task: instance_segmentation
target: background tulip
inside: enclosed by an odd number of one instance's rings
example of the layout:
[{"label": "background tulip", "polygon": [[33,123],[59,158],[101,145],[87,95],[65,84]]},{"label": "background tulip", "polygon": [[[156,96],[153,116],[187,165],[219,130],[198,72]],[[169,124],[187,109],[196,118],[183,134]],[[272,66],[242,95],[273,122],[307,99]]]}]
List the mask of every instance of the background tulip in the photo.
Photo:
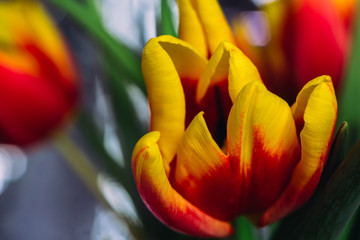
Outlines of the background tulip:
[{"label": "background tulip", "polygon": [[48,136],[67,121],[73,111],[78,99],[78,79],[72,59],[65,43],[53,24],[39,3],[32,1],[1,1],[0,6],[0,26],[1,30],[0,37],[0,142],[22,145],[26,145],[42,139]]},{"label": "background tulip", "polygon": [[[313,1],[309,0],[291,1],[285,1],[279,0],[263,6],[261,8],[264,17],[263,21],[257,17],[251,20],[250,18],[244,18],[234,21],[238,42],[242,50],[253,60],[259,68],[265,83],[270,90],[287,100],[288,102],[293,103],[297,92],[311,79],[317,76],[325,74],[331,76],[336,90],[340,89],[346,68],[351,47],[353,33],[352,28],[356,10],[357,1],[341,1],[327,0]],[[269,31],[269,40],[260,46],[253,46],[254,42],[248,41],[250,37],[244,36],[253,30],[248,28],[259,28],[265,31]]]}]

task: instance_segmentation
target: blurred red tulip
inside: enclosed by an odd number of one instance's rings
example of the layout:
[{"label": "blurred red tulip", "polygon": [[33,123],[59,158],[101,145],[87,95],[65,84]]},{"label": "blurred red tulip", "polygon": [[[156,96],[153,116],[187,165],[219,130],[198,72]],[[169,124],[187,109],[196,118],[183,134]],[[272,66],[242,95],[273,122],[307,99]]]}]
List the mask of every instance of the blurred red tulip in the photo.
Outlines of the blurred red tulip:
[{"label": "blurred red tulip", "polygon": [[0,125],[0,142],[24,146],[43,139],[48,136],[66,122],[76,106],[78,99],[78,79],[72,59],[64,42],[54,25],[41,6],[36,1],[17,1],[0,2]]},{"label": "blurred red tulip", "polygon": [[[265,83],[270,90],[285,99],[290,103],[294,103],[296,95],[303,86],[309,81],[319,75],[331,75],[335,89],[338,90],[341,86],[344,72],[351,47],[352,33],[352,23],[355,16],[355,11],[357,2],[353,0],[346,1],[332,0],[298,0],[284,1],[280,0],[267,5],[262,9],[269,24],[270,41],[262,46],[251,46],[254,44],[244,39],[249,38],[243,34],[248,33],[249,24],[240,20],[235,22],[237,37],[240,47],[258,66]],[[252,24],[251,27],[255,28],[260,26]]]}]

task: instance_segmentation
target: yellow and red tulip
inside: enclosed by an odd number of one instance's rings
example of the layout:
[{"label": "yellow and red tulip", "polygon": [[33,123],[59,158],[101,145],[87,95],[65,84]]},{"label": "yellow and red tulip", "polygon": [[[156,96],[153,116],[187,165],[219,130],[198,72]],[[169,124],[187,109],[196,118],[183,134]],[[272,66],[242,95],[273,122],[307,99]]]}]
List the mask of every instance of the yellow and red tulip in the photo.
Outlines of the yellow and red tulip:
[{"label": "yellow and red tulip", "polygon": [[290,102],[294,102],[296,94],[309,80],[317,76],[326,74],[331,76],[336,90],[340,88],[351,47],[352,33],[352,25],[355,15],[357,1],[353,0],[346,1],[332,0],[320,0],[316,1],[308,0],[278,0],[263,7],[263,11],[266,15],[269,23],[271,39],[269,43],[259,47],[247,42],[245,37],[247,24],[240,20],[235,21],[235,26],[238,43],[244,51],[258,66],[265,83],[268,88]]},{"label": "yellow and red tulip", "polygon": [[78,100],[78,79],[72,58],[65,43],[41,5],[37,2],[17,0],[0,2],[0,119],[0,142],[22,145],[26,145],[42,139],[50,134],[69,118]]},{"label": "yellow and red tulip", "polygon": [[[247,215],[257,226],[263,226],[276,221],[303,205],[311,196],[317,185],[329,151],[337,115],[337,104],[331,78],[325,75],[314,79],[306,84],[298,94],[295,104],[290,107],[284,100],[267,90],[256,67],[236,46],[229,42],[221,41],[215,50],[200,47],[170,36],[160,36],[149,41],[144,49],[142,60],[142,69],[146,84],[151,111],[151,131],[139,140],[133,152],[132,167],[139,193],[147,206],[159,220],[177,231],[200,237],[223,237],[232,233],[231,221],[239,215]],[[209,61],[206,54],[211,53]],[[197,1],[183,1],[188,3]]]}]

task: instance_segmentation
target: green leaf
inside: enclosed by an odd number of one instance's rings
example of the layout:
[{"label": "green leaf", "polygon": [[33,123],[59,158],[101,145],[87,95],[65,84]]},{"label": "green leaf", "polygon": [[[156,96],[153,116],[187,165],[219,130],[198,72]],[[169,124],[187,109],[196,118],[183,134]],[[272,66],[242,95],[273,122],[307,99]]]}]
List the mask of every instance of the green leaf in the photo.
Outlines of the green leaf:
[{"label": "green leaf", "polygon": [[358,226],[359,226],[359,208],[346,226],[344,230],[338,240],[357,239],[359,239],[359,228],[355,227]]},{"label": "green leaf", "polygon": [[287,239],[304,239],[309,240],[322,239],[333,240],[338,239],[345,227],[360,204],[360,141],[359,139],[346,158],[340,165],[321,191],[317,191],[311,200],[301,209],[284,220],[278,230],[274,235],[274,239],[278,240]]},{"label": "green leaf", "polygon": [[347,122],[343,122],[339,128],[334,138],[330,151],[329,156],[323,171],[317,191],[324,186],[343,160],[345,158],[347,142],[348,134],[348,126]]},{"label": "green leaf", "polygon": [[131,79],[135,84],[139,86],[142,91],[145,92],[145,86],[141,70],[140,57],[124,44],[114,38],[103,26],[97,11],[94,10],[94,6],[90,0],[86,3],[90,5],[71,0],[46,0],[51,2],[65,12],[72,18],[84,29],[91,35],[108,56],[112,62],[122,69],[123,76]]},{"label": "green leaf", "polygon": [[351,221],[349,225],[351,225],[345,230],[349,230],[346,232],[344,230],[345,234],[344,237],[339,240],[344,240],[348,239],[351,240],[356,239],[360,239],[360,210],[358,209]]},{"label": "green leaf", "polygon": [[161,34],[164,35],[171,35],[175,37],[177,37],[177,33],[175,27],[171,10],[169,4],[169,0],[161,0],[161,19],[160,26]]},{"label": "green leaf", "polygon": [[119,131],[118,135],[120,139],[125,160],[126,158],[125,166],[130,165],[129,162],[131,158],[133,148],[141,136],[145,134],[142,124],[141,124],[135,111],[135,107],[130,99],[129,93],[126,88],[126,86],[120,71],[111,63],[111,59],[104,58],[105,66],[107,74],[108,82],[108,90],[110,94],[111,105]]},{"label": "green leaf", "polygon": [[99,159],[106,172],[124,186],[124,187],[128,192],[133,190],[129,188],[131,179],[128,178],[124,168],[120,167],[116,160],[111,157],[108,152],[105,148],[103,139],[100,135],[96,126],[92,119],[88,114],[81,110],[77,119],[77,126],[81,132],[84,137],[84,139],[89,145],[95,154],[99,155]]},{"label": "green leaf", "polygon": [[[347,121],[351,127],[352,130],[349,134],[349,146],[352,146],[355,142],[360,136],[360,104],[358,104],[360,101],[360,70],[359,66],[360,56],[360,17],[357,17],[356,28],[354,28],[355,32],[355,36],[351,52],[352,54],[348,68],[345,81],[343,90],[340,96],[339,105],[338,122]],[[360,10],[360,4],[358,4],[358,13]]]}]

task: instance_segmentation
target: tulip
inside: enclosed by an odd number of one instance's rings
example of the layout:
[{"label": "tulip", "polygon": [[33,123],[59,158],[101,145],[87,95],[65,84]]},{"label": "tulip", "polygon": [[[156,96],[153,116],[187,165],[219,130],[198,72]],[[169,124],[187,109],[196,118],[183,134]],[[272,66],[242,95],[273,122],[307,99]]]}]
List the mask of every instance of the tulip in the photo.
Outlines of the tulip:
[{"label": "tulip", "polygon": [[[138,190],[145,204],[158,219],[171,228],[183,233],[199,237],[223,237],[232,233],[231,221],[239,215],[247,215],[257,226],[264,226],[276,221],[302,206],[311,196],[317,185],[326,160],[334,130],[337,112],[337,104],[331,78],[327,76],[320,76],[307,83],[298,94],[296,101],[291,107],[282,99],[268,90],[262,82],[257,68],[236,46],[228,42],[221,42],[212,54],[209,60],[197,48],[182,40],[169,36],[160,36],[149,41],[144,49],[142,59],[142,70],[146,84],[151,112],[151,132],[142,137],[135,146],[132,159],[133,172]],[[227,96],[220,96],[219,89],[226,89]]]},{"label": "tulip", "polygon": [[77,74],[70,54],[65,43],[41,5],[35,1],[27,1],[18,0],[14,1],[0,1],[0,124],[0,142],[26,146],[47,137],[66,122],[71,115],[78,100],[78,87]]},{"label": "tulip", "polygon": [[[357,1],[353,0],[346,1],[332,0],[293,0],[289,1],[279,0],[261,8],[264,12],[269,24],[262,23],[263,26],[256,25],[250,26],[244,21],[235,20],[235,26],[238,44],[244,51],[258,66],[266,84],[269,89],[288,101],[289,103],[293,103],[297,92],[311,79],[317,76],[326,74],[331,76],[337,92],[341,87],[342,81],[345,69],[351,48],[352,32],[352,23],[354,19]],[[270,41],[262,46],[252,46],[252,43],[247,41],[245,35],[253,28],[270,28]]]},{"label": "tulip", "polygon": [[256,67],[234,44],[233,37],[219,6],[216,1],[200,1],[178,0],[180,16],[179,39],[169,36],[161,36],[150,40],[145,47],[142,58],[142,70],[146,84],[151,112],[151,131],[139,140],[133,151],[132,166],[136,184],[141,197],[149,209],[159,220],[176,231],[199,237],[223,237],[232,233],[231,221],[239,215],[247,215],[257,226],[264,226],[280,219],[303,205],[311,196],[317,185],[326,160],[334,129],[337,112],[337,104],[331,78],[325,75],[314,79],[306,84],[299,93],[296,102],[291,107],[281,98],[267,90]]}]

